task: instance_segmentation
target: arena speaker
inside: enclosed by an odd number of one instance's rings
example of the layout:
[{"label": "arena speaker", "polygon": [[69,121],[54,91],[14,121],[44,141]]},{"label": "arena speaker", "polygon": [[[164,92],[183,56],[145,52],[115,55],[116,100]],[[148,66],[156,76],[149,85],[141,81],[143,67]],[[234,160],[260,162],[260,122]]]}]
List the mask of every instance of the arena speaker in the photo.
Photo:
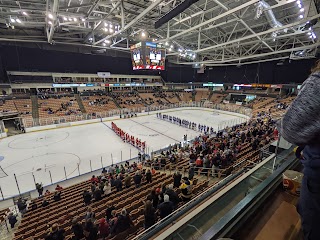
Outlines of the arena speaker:
[{"label": "arena speaker", "polygon": [[158,20],[155,23],[155,29],[159,28],[160,27],[167,22],[176,16],[181,13],[193,4],[199,1],[200,0],[185,0],[176,7],[170,11]]}]

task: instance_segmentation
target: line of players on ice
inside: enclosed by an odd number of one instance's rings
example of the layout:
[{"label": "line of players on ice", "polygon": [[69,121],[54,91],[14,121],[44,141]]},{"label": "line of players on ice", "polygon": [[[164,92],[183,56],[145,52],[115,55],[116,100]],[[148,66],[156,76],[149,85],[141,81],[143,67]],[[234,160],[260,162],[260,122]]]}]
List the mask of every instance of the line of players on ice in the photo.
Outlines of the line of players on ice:
[{"label": "line of players on ice", "polygon": [[132,145],[140,150],[144,152],[145,151],[146,143],[145,141],[140,141],[142,140],[134,137],[135,136],[130,136],[129,134],[125,132],[121,129],[113,122],[111,123],[112,129],[123,141]]},{"label": "line of players on ice", "polygon": [[193,122],[183,119],[178,118],[173,116],[168,115],[159,113],[157,113],[157,118],[168,121],[175,124],[191,129],[197,131],[201,132],[205,134],[214,134],[216,133],[213,128],[205,125],[197,124]]}]

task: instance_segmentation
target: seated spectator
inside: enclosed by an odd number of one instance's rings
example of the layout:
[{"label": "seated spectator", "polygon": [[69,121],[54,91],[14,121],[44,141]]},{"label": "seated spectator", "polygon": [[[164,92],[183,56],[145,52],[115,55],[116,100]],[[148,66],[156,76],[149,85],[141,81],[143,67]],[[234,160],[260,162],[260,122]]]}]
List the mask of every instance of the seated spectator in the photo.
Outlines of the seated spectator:
[{"label": "seated spectator", "polygon": [[103,189],[105,195],[107,196],[107,195],[111,194],[112,190],[111,189],[111,185],[109,181],[107,180]]},{"label": "seated spectator", "polygon": [[139,188],[141,184],[142,177],[139,171],[136,171],[135,176],[133,178],[136,188]]},{"label": "seated spectator", "polygon": [[55,191],[60,191],[64,188],[59,185],[57,185],[55,189]]},{"label": "seated spectator", "polygon": [[144,208],[144,216],[145,224],[144,222],[145,229],[147,229],[153,225],[155,224],[156,220],[156,213],[155,209],[152,205],[151,201],[149,200],[148,199],[145,203]]},{"label": "seated spectator", "polygon": [[99,188],[96,188],[94,192],[93,191],[93,196],[95,201],[98,201],[102,199],[102,194]]},{"label": "seated spectator", "polygon": [[112,217],[112,211],[116,210],[114,209],[116,208],[112,205],[108,205],[106,209],[106,218],[109,222]]},{"label": "seated spectator", "polygon": [[72,221],[72,230],[74,235],[72,239],[75,240],[82,240],[80,239],[84,238],[83,227],[81,223],[80,224],[77,218],[74,218]]},{"label": "seated spectator", "polygon": [[100,181],[98,179],[94,174],[90,180],[91,183],[97,183]]},{"label": "seated spectator", "polygon": [[118,217],[117,221],[115,225],[115,233],[117,234],[122,232],[125,231],[131,227],[129,226],[134,226],[134,225],[130,217],[127,213],[126,209],[124,208],[123,208],[120,215]]},{"label": "seated spectator", "polygon": [[47,196],[51,194],[51,192],[47,189],[45,193],[45,196]]},{"label": "seated spectator", "polygon": [[173,189],[173,184],[169,184],[166,190],[165,194],[169,196],[169,200],[173,203],[174,207],[176,208],[180,200],[178,195]]},{"label": "seated spectator", "polygon": [[93,222],[91,218],[87,219],[85,224],[84,231],[85,238],[89,240],[97,240],[98,238],[98,230],[94,223]]},{"label": "seated spectator", "polygon": [[192,190],[191,181],[186,177],[183,178],[183,182],[180,186],[182,199],[184,201],[189,201],[191,198],[192,194]]},{"label": "seated spectator", "polygon": [[99,221],[99,233],[98,231],[99,237],[104,239],[109,236],[110,232],[110,228],[108,223],[105,218],[101,218]]},{"label": "seated spectator", "polygon": [[91,192],[93,193],[96,189],[97,187],[95,182],[92,182],[90,186],[91,188]]},{"label": "seated spectator", "polygon": [[146,177],[146,181],[147,183],[151,183],[152,181],[152,175],[150,169],[148,169],[145,175]]},{"label": "seated spectator", "polygon": [[41,206],[44,207],[48,206],[49,204],[49,202],[45,199],[43,199]]},{"label": "seated spectator", "polygon": [[37,209],[37,205],[36,201],[32,201],[29,206],[30,206],[31,210],[33,210]]},{"label": "seated spectator", "polygon": [[8,216],[8,220],[11,227],[13,229],[15,225],[17,222],[16,214],[15,216],[11,211]]},{"label": "seated spectator", "polygon": [[90,203],[92,199],[91,193],[87,190],[84,190],[83,196],[84,202],[86,205],[90,204]]},{"label": "seated spectator", "polygon": [[131,181],[132,177],[128,174],[126,174],[124,181],[125,187],[128,188],[131,186]]},{"label": "seated spectator", "polygon": [[54,201],[58,201],[61,200],[61,192],[56,191],[54,194],[53,199]]},{"label": "seated spectator", "polygon": [[179,188],[180,184],[181,186],[181,182],[182,174],[181,176],[180,172],[176,171],[173,176],[174,185],[173,183],[174,187]]},{"label": "seated spectator", "polygon": [[93,212],[91,207],[89,207],[88,206],[87,211],[85,215],[85,220],[91,219],[93,223],[95,220],[95,213]]},{"label": "seated spectator", "polygon": [[120,173],[117,177],[117,178],[114,183],[114,185],[116,188],[118,192],[122,190],[122,182],[120,178]]},{"label": "seated spectator", "polygon": [[58,224],[53,224],[51,229],[49,233],[45,238],[45,240],[63,240],[65,239],[64,234],[65,233],[64,229],[59,229],[59,228]]},{"label": "seated spectator", "polygon": [[169,200],[169,196],[165,194],[164,197],[164,202],[162,203],[158,206],[160,218],[162,219],[166,217],[171,214],[174,208],[174,207],[173,203]]}]

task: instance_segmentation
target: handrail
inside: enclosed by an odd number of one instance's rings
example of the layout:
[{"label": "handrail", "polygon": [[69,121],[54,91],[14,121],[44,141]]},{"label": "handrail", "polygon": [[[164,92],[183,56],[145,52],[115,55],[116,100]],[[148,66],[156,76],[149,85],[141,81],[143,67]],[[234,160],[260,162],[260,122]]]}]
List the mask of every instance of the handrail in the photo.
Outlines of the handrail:
[{"label": "handrail", "polygon": [[295,165],[299,161],[295,157],[289,160],[288,160],[276,170],[266,179],[252,191],[243,199],[227,213],[216,223],[199,238],[199,240],[217,239],[224,236],[231,231],[235,231],[234,227],[239,223],[241,219],[244,215],[252,213],[253,207],[258,208],[257,203],[267,197],[265,196],[270,194],[281,180],[282,174],[285,170],[290,168]]}]

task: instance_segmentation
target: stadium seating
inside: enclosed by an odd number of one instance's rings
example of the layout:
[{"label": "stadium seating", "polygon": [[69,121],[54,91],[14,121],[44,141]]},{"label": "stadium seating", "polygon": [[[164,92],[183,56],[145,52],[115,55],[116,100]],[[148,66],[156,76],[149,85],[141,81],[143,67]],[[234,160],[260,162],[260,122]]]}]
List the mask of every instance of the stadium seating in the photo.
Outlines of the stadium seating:
[{"label": "stadium seating", "polygon": [[15,105],[13,100],[5,100],[4,104],[3,101],[1,105],[0,103],[0,112],[17,112],[17,109]]},{"label": "stadium seating", "polygon": [[23,118],[31,118],[32,116],[32,104],[31,99],[15,99],[14,101],[16,108],[20,115],[22,115]]},{"label": "stadium seating", "polygon": [[82,101],[87,113],[96,113],[109,111],[115,109],[117,109],[117,107],[112,98],[108,96],[100,96],[96,95],[94,96],[82,97]]}]

